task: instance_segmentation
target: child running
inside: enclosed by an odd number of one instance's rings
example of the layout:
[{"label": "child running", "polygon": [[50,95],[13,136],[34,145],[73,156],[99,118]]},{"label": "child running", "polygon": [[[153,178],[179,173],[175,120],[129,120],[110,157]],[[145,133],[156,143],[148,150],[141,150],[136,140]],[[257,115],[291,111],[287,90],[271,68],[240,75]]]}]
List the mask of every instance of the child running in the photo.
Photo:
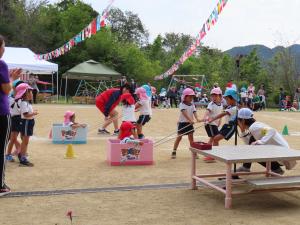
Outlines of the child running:
[{"label": "child running", "polygon": [[[208,104],[206,112],[205,112],[203,120],[208,122],[209,118],[213,118],[217,116],[222,113],[223,109],[222,100],[222,90],[218,87],[212,89],[210,95],[211,93],[211,102]],[[219,133],[219,127],[221,123],[221,119],[218,119],[205,125],[205,129],[209,138],[210,138],[208,142],[209,144],[213,145],[214,143],[214,139]],[[212,162],[215,160],[210,157],[204,157],[204,161],[207,162]]]},{"label": "child running", "polygon": [[128,121],[133,123],[134,124],[136,123],[135,110],[135,100],[131,94],[130,93],[126,93],[121,96],[122,110],[122,122]]},{"label": "child running", "polygon": [[235,132],[235,125],[237,113],[237,107],[238,97],[237,92],[233,89],[227,89],[225,92],[224,96],[228,106],[227,107],[224,112],[216,116],[214,116],[207,121],[211,123],[222,118],[223,116],[225,119],[225,123],[221,129],[218,135],[214,137],[213,142],[213,146],[218,146],[220,141],[223,139],[227,140],[227,141],[232,137]]},{"label": "child running", "polygon": [[[10,112],[11,118],[11,131],[10,138],[7,150],[6,159],[6,160],[10,162],[14,162],[13,154],[19,155],[20,151],[21,145],[18,140],[18,136],[21,131],[21,121],[20,102],[22,100],[16,101],[15,98],[16,87],[25,82],[18,80],[17,80],[12,83],[13,91],[9,97]],[[14,144],[16,148],[15,153],[12,154],[12,151]]]},{"label": "child running", "polygon": [[[257,145],[275,145],[284,147],[289,148],[289,145],[282,135],[278,133],[275,129],[263,123],[256,121],[253,117],[253,113],[250,109],[246,108],[241,108],[238,113],[238,125],[241,131],[241,137],[246,144]],[[285,171],[281,169],[281,163],[277,162],[271,162],[271,168],[272,172],[282,175]],[[251,163],[245,163],[237,169],[237,172],[250,172]],[[296,161],[282,161],[283,165],[289,170],[293,168],[296,164]],[[259,163],[265,167],[266,167],[266,163]]]},{"label": "child running", "polygon": [[38,115],[38,112],[35,110],[33,110],[31,102],[33,98],[32,89],[28,84],[24,83],[20,84],[16,89],[16,93],[17,91],[15,98],[17,102],[20,98],[21,100],[20,106],[21,120],[21,134],[22,136],[21,151],[18,155],[19,160],[20,162],[20,166],[25,166],[32,167],[35,165],[32,163],[28,161],[27,154],[28,146],[30,137],[33,135],[33,131],[35,123],[34,116]]},{"label": "child running", "polygon": [[181,101],[183,101],[179,104],[180,114],[178,124],[178,135],[175,141],[173,151],[171,155],[171,159],[176,159],[176,152],[180,142],[181,142],[182,138],[182,136],[187,135],[190,143],[190,146],[194,141],[193,135],[194,131],[194,125],[193,127],[194,121],[194,116],[197,122],[201,122],[203,120],[199,120],[196,112],[196,108],[193,102],[194,96],[195,98],[195,93],[192,89],[188,88],[186,88],[183,92],[181,97]]},{"label": "child running", "polygon": [[151,107],[149,99],[144,88],[141,87],[136,89],[136,95],[138,96],[139,100],[136,104],[135,107],[136,112],[138,110],[140,111],[140,115],[138,120],[137,123],[137,130],[138,138],[140,139],[144,139],[145,136],[144,135],[142,131],[142,127],[151,120]]}]

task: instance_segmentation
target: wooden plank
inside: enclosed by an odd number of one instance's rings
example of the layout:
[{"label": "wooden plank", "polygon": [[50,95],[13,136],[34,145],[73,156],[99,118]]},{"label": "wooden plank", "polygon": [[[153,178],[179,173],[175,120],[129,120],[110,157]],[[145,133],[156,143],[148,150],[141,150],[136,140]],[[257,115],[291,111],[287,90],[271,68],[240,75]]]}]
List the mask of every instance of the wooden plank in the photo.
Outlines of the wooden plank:
[{"label": "wooden plank", "polygon": [[281,187],[292,186],[296,186],[300,185],[300,176],[295,176],[293,177],[289,177],[271,178],[259,179],[247,180],[248,183],[258,188],[275,187]]}]

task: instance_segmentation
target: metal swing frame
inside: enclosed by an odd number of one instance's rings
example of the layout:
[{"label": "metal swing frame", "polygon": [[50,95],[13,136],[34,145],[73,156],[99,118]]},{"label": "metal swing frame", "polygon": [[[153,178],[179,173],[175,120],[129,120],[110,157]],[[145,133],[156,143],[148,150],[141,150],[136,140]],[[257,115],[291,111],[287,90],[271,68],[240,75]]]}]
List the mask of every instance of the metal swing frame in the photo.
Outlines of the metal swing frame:
[{"label": "metal swing frame", "polygon": [[[172,86],[174,82],[179,83],[177,80],[183,80],[184,82],[184,78],[187,77],[202,77],[201,84],[202,88],[204,83],[208,84],[207,83],[206,76],[204,75],[173,75],[168,87],[167,91],[169,91]],[[192,86],[190,85],[186,84],[188,85],[186,86]]]}]

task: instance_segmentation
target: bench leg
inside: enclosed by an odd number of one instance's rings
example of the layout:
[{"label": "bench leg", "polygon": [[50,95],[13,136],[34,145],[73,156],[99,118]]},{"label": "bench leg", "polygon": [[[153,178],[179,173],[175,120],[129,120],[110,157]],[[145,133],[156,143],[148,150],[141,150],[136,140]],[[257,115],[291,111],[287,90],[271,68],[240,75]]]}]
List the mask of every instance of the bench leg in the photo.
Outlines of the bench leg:
[{"label": "bench leg", "polygon": [[266,162],[266,177],[270,177],[271,175],[270,176],[271,168],[271,162],[267,161],[269,162]]},{"label": "bench leg", "polygon": [[196,175],[196,153],[192,151],[191,152],[192,155],[191,160],[192,161],[191,164],[191,188],[192,190],[196,190],[197,188],[196,184],[196,180],[192,177]]},{"label": "bench leg", "polygon": [[226,166],[227,166],[226,170],[227,168],[226,175],[226,190],[225,203],[225,207],[226,209],[230,209],[232,205],[232,165],[231,163],[227,163]]}]

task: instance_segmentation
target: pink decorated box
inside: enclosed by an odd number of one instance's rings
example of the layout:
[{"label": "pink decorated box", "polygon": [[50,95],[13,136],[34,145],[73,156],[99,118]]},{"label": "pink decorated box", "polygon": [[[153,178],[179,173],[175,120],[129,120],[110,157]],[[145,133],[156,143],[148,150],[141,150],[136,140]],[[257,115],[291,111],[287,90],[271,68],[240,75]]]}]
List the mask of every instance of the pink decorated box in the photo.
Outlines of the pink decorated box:
[{"label": "pink decorated box", "polygon": [[138,145],[130,144],[120,144],[120,140],[114,139],[109,139],[107,143],[107,160],[108,164],[112,166],[129,165],[152,165],[153,163],[153,143],[151,140],[145,139],[142,140],[144,144],[142,146]]}]

